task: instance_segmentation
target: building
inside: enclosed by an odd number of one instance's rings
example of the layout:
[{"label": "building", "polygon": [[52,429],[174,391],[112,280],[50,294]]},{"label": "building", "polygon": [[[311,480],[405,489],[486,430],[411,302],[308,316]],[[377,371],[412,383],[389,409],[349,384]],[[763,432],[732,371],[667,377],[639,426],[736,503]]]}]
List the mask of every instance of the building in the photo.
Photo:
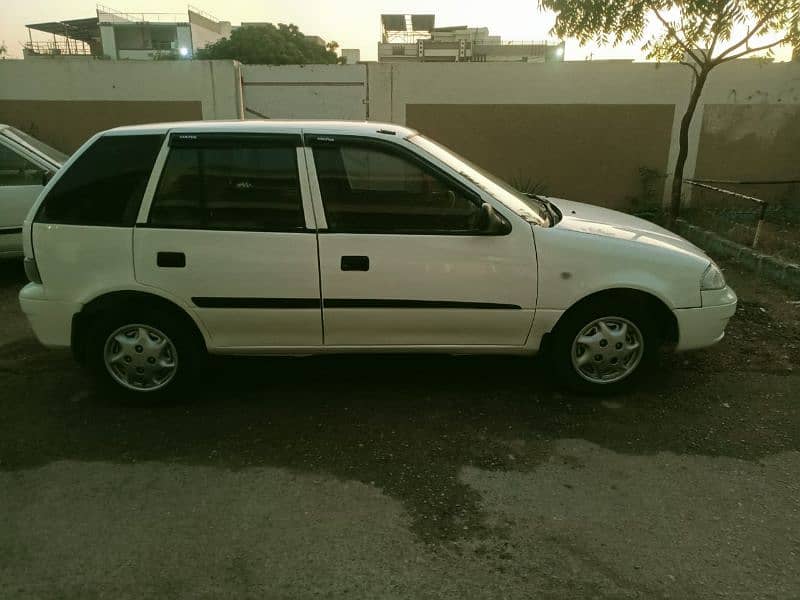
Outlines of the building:
[{"label": "building", "polygon": [[[229,22],[220,21],[196,8],[189,7],[186,14],[156,13],[125,13],[98,4],[96,17],[27,25],[30,40],[24,45],[24,57],[53,56],[80,56],[134,60],[150,60],[162,58],[191,58],[197,50],[203,48],[208,44],[230,35],[231,26]],[[34,41],[33,31],[49,34],[47,39]]]},{"label": "building", "polygon": [[378,62],[539,62],[564,61],[564,42],[532,41],[504,41],[498,36],[491,36],[487,27],[473,28],[465,26],[435,27],[435,15],[429,14],[402,15],[398,14],[386,14],[381,16],[381,40],[378,45]]},{"label": "building", "polygon": [[349,49],[345,48],[341,50],[341,60],[342,64],[356,64],[361,61],[361,56],[360,49]]}]

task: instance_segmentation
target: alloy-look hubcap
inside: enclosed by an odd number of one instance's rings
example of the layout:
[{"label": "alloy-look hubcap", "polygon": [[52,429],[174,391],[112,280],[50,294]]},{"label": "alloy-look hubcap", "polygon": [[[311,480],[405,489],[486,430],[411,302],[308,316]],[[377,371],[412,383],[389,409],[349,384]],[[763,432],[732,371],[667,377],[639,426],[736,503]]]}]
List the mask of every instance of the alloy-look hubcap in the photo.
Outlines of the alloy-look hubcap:
[{"label": "alloy-look hubcap", "polygon": [[131,324],[119,328],[108,337],[104,349],[104,362],[109,372],[116,381],[126,388],[138,391],[154,391],[164,387],[173,379],[177,371],[177,354],[174,344],[164,333],[151,326],[139,324]]},{"label": "alloy-look hubcap", "polygon": [[572,348],[572,363],[576,370],[583,378],[592,383],[605,384],[617,382],[630,375],[638,366],[643,355],[644,341],[641,333],[634,323],[622,317],[605,317],[593,321],[581,330],[574,340]]}]

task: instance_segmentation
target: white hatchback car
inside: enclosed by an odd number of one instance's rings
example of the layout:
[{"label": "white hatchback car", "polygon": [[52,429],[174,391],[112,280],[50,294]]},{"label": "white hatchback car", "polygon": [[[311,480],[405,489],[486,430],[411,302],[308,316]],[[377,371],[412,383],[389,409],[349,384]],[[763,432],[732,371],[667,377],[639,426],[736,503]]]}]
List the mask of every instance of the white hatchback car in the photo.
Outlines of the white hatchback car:
[{"label": "white hatchback car", "polygon": [[24,223],[25,265],[31,282],[20,293],[21,305],[41,343],[50,347],[71,347],[79,360],[107,380],[134,392],[164,391],[186,379],[206,353],[233,355],[299,355],[350,352],[409,352],[533,354],[547,348],[561,379],[581,389],[614,389],[630,381],[665,341],[684,351],[720,341],[738,300],[715,264],[699,249],[666,229],[618,212],[559,199],[528,197],[409,128],[377,123],[242,121],[162,124],[119,128],[93,136],[49,183]]},{"label": "white hatchback car", "polygon": [[50,147],[39,140],[11,126],[0,124],[0,258],[17,258],[22,256],[22,222],[47,181],[60,167],[67,158],[64,154]]}]

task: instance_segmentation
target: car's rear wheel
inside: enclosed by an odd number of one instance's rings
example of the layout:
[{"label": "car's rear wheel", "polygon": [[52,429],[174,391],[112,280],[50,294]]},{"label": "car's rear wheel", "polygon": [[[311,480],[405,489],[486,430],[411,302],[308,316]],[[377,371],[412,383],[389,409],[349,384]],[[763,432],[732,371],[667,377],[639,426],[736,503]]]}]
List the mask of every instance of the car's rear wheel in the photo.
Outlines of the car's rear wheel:
[{"label": "car's rear wheel", "polygon": [[651,364],[661,344],[659,329],[643,307],[636,304],[629,306],[600,300],[576,308],[568,313],[556,328],[552,357],[560,377],[572,388],[584,392],[597,392],[614,393],[629,385]]},{"label": "car's rear wheel", "polygon": [[157,391],[168,386],[179,370],[178,353],[174,342],[165,334],[155,327],[140,323],[122,325],[109,335],[104,346],[103,359],[106,369],[116,383],[129,390],[136,391]]},{"label": "car's rear wheel", "polygon": [[152,397],[180,387],[189,382],[202,356],[202,351],[193,332],[188,330],[181,321],[164,311],[154,308],[143,307],[138,309],[118,310],[98,314],[89,327],[86,350],[87,366],[103,382],[132,395]]}]

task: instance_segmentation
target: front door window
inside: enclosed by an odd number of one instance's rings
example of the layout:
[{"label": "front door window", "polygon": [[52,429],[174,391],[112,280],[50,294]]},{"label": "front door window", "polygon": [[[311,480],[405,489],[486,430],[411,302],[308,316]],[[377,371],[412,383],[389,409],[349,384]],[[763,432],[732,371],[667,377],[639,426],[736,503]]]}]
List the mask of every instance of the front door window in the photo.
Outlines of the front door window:
[{"label": "front door window", "polygon": [[446,179],[414,158],[380,146],[351,143],[340,145],[322,145],[314,147],[314,158],[328,226],[331,232],[354,233],[447,234],[468,234],[477,232],[480,213],[480,201],[453,182]]}]

